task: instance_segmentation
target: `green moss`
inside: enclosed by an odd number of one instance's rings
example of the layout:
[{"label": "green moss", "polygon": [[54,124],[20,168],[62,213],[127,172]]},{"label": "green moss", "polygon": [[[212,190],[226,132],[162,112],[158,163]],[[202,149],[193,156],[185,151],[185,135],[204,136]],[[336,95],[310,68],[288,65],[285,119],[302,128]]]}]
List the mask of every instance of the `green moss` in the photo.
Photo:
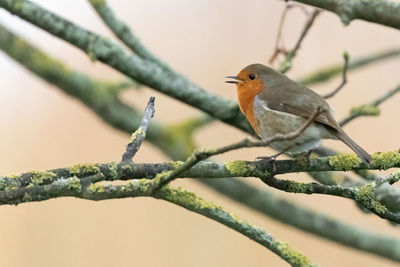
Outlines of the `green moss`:
[{"label": "green moss", "polygon": [[96,174],[97,173],[100,171],[98,164],[75,164],[77,165],[72,165],[68,167],[68,170],[71,175],[79,176]]},{"label": "green moss", "polygon": [[293,181],[288,181],[289,183],[286,191],[289,192],[297,193],[301,193],[312,194],[313,192],[313,188],[311,183],[301,183]]},{"label": "green moss", "polygon": [[175,189],[169,188],[170,187],[165,187],[161,189],[163,196],[164,199],[173,203],[180,205],[185,204],[186,207],[191,207],[197,209],[221,209],[221,207],[215,205],[205,201],[205,200],[201,198],[196,196],[193,192],[189,192],[179,187]]},{"label": "green moss", "polygon": [[355,196],[355,200],[361,203],[368,208],[372,208],[374,210],[378,213],[381,214],[388,210],[387,209],[387,208],[375,199],[374,194],[374,183],[366,183],[366,184],[361,187],[360,187]]},{"label": "green moss", "polygon": [[81,187],[80,179],[76,177],[73,177],[69,180],[67,188],[70,190],[73,190],[80,191],[82,186]]},{"label": "green moss", "polygon": [[36,185],[40,185],[53,180],[53,179],[56,175],[55,173],[48,171],[33,171],[32,174],[31,180],[31,184]]},{"label": "green moss", "polygon": [[388,169],[397,165],[400,163],[400,154],[396,151],[392,151],[390,152],[378,152],[371,155],[371,156],[373,160],[370,164],[375,168],[384,169]]},{"label": "green moss", "polygon": [[238,176],[247,176],[255,170],[255,166],[250,165],[246,162],[241,160],[235,160],[237,161],[232,161],[225,164],[225,168],[233,175]]},{"label": "green moss", "polygon": [[182,161],[169,161],[168,163],[175,169],[181,166],[184,162]]},{"label": "green moss", "polygon": [[91,184],[89,187],[89,191],[93,193],[100,193],[105,192],[105,187],[103,185],[99,184],[94,183],[96,184]]},{"label": "green moss", "polygon": [[116,162],[111,162],[109,165],[109,169],[108,167],[110,178],[113,180],[117,180],[119,178],[118,171],[118,163]]},{"label": "green moss", "polygon": [[133,132],[129,140],[129,143],[131,143],[135,140],[138,135],[142,135],[144,139],[146,134],[141,128],[139,128],[134,132]]},{"label": "green moss", "polygon": [[276,247],[279,252],[280,250],[281,257],[285,259],[293,266],[301,267],[310,266],[315,266],[309,261],[307,257],[298,252],[294,250],[285,242],[277,242]]},{"label": "green moss", "polygon": [[373,105],[369,104],[366,104],[358,106],[352,108],[350,111],[350,115],[353,116],[377,116],[381,113],[380,112],[379,108]]},{"label": "green moss", "polygon": [[353,154],[341,154],[343,155],[331,156],[328,159],[330,167],[331,165],[335,170],[342,171],[348,171],[358,167],[362,161],[357,155]]},{"label": "green moss", "polygon": [[123,191],[127,192],[134,191],[138,191],[144,193],[148,193],[150,189],[151,186],[153,185],[152,180],[151,180],[145,178],[138,180],[134,180],[130,181],[123,186],[122,189]]}]

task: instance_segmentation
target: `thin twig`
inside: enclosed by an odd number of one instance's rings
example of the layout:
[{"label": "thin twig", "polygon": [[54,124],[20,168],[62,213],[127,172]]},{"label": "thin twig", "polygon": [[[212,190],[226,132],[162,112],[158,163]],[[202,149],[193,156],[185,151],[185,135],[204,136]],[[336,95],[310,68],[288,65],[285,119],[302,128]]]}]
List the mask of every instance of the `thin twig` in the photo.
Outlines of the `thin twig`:
[{"label": "thin twig", "polygon": [[282,53],[286,53],[286,49],[284,48],[282,34],[283,27],[285,20],[286,16],[288,12],[294,5],[288,4],[286,4],[284,11],[283,11],[281,16],[279,25],[278,30],[278,32],[275,44],[275,48],[274,52],[270,58],[269,60],[269,64],[273,64],[275,60],[281,52]]},{"label": "thin twig", "polygon": [[139,149],[145,138],[147,129],[151,119],[154,115],[155,109],[154,110],[154,105],[155,97],[150,97],[150,98],[145,109],[145,110],[141,123],[139,127],[132,135],[130,141],[131,142],[127,145],[125,153],[123,154],[121,162],[127,162],[131,161]]},{"label": "thin twig", "polygon": [[323,96],[323,98],[327,99],[332,97],[336,95],[344,86],[347,82],[347,72],[348,68],[349,56],[347,52],[346,51],[343,55],[344,60],[344,64],[342,74],[342,81],[341,83],[336,89],[329,93]]},{"label": "thin twig", "polygon": [[319,9],[315,9],[311,14],[307,20],[305,24],[301,34],[296,44],[292,50],[286,54],[285,58],[281,63],[278,69],[280,72],[284,73],[288,71],[291,67],[292,61],[296,55],[301,46],[302,43],[304,39],[308,33],[316,18],[321,12],[321,10]]},{"label": "thin twig", "polygon": [[361,116],[375,116],[380,114],[380,111],[378,107],[381,104],[385,101],[389,99],[399,92],[400,92],[400,85],[399,85],[391,90],[390,90],[380,97],[379,97],[370,103],[355,107],[352,108],[349,116],[343,119],[339,124],[343,126],[347,124],[351,121]]}]

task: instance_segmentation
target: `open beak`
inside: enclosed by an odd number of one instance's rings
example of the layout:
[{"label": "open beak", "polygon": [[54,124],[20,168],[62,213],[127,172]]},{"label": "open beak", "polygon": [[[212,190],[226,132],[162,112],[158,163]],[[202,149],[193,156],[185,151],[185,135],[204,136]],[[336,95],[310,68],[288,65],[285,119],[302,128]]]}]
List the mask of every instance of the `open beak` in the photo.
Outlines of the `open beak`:
[{"label": "open beak", "polygon": [[230,80],[224,82],[228,83],[233,83],[237,84],[240,80],[237,76],[227,76],[224,78],[233,79],[235,80]]}]

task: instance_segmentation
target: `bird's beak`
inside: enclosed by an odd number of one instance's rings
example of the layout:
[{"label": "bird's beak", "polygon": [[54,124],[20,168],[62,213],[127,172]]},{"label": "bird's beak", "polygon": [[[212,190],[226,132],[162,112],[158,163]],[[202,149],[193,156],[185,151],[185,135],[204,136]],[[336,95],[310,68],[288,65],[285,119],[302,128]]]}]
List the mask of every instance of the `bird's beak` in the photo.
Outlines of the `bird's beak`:
[{"label": "bird's beak", "polygon": [[237,76],[227,76],[224,78],[233,79],[235,80],[230,80],[224,82],[228,83],[233,83],[237,84],[240,80]]}]

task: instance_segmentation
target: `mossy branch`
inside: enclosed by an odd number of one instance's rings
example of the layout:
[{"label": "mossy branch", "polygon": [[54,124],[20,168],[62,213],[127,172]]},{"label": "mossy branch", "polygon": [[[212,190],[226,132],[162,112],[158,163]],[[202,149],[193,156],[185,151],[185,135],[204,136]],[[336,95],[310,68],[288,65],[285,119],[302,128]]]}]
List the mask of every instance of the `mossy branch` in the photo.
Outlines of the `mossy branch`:
[{"label": "mossy branch", "polygon": [[[279,218],[287,223],[292,224],[307,230],[337,241],[357,248],[375,253],[389,258],[398,259],[395,245],[387,247],[382,246],[382,244],[393,244],[394,240],[389,240],[385,237],[376,236],[367,232],[363,232],[353,231],[357,228],[352,229],[349,225],[344,224],[332,219],[328,220],[323,216],[311,210],[305,210],[298,206],[291,204],[293,209],[286,213],[284,209],[272,216]],[[258,189],[251,186],[243,184],[239,185],[239,181],[230,180],[229,183],[224,183],[224,186],[215,186],[219,183],[223,184],[221,180],[213,180],[211,179],[204,182],[209,184],[213,184],[216,189],[241,202],[260,210],[265,214],[274,214],[270,206],[260,205],[260,202],[250,200],[248,196],[255,196]],[[140,115],[136,117],[136,121],[132,124],[132,114],[129,114],[119,121],[117,116],[106,121],[115,127],[123,130],[129,132],[136,128],[140,120]],[[36,175],[32,183],[40,184],[49,179],[53,178],[53,174],[41,174],[39,171]],[[285,201],[277,196],[272,197],[268,192],[264,191],[258,195],[263,198],[269,196],[270,200],[278,201],[280,203]],[[5,4],[11,5],[15,2],[15,7],[21,7],[24,1],[2,1],[1,6]],[[225,109],[219,114],[229,114],[233,119],[235,113],[229,113],[232,106],[220,106]],[[115,177],[118,164],[112,163],[109,168],[111,176]],[[172,145],[168,145],[168,150],[161,142],[157,145],[170,155]],[[313,227],[314,223],[310,218],[318,218],[322,221],[317,228]],[[183,157],[185,151],[174,153],[174,158]],[[305,216],[300,220],[297,218],[302,216],[290,216],[296,212],[303,215],[307,214],[310,216]],[[331,229],[332,223],[339,223],[341,229]],[[232,124],[236,126],[241,124],[243,120],[232,120]],[[355,234],[354,239],[347,239],[352,235],[342,236],[345,232]],[[80,175],[80,169],[75,166],[71,170]],[[96,56],[92,49],[95,46],[91,45],[88,53],[94,56]],[[238,183],[238,188],[230,190],[230,185]],[[107,114],[97,113],[101,117],[107,117]],[[93,165],[93,169],[101,168],[102,166]],[[116,114],[125,114],[125,110],[121,113],[116,111]],[[28,9],[25,12],[33,11],[35,9]],[[229,119],[224,118],[225,122],[229,123]],[[368,240],[368,242],[363,242],[360,240]],[[1,180],[0,185],[3,185],[3,180]],[[370,247],[364,245],[368,243]],[[40,13],[37,18],[40,19]],[[113,120],[117,120],[118,124]],[[150,127],[153,129],[158,127]],[[153,142],[157,142],[154,138]],[[243,196],[239,195],[243,192]],[[374,246],[374,241],[377,245]],[[90,166],[88,170],[92,169]],[[125,125],[131,125],[128,127]],[[167,139],[159,138],[163,140]],[[99,190],[102,190],[100,186]]]},{"label": "mossy branch", "polygon": [[275,239],[264,230],[246,221],[242,220],[237,216],[225,210],[198,197],[194,194],[179,188],[175,189],[165,186],[160,187],[155,192],[151,185],[151,181],[145,179],[129,181],[123,185],[114,186],[110,184],[106,185],[94,184],[102,179],[103,175],[99,173],[80,179],[75,176],[53,182],[47,185],[34,185],[6,191],[0,191],[0,198],[3,204],[18,204],[28,202],[47,200],[53,198],[69,196],[91,200],[100,200],[146,196],[165,200],[212,219],[221,223],[239,232],[272,251],[293,266],[315,266],[304,255],[291,248],[288,244]]},{"label": "mossy branch", "polygon": [[[37,172],[21,174],[15,177],[4,177],[0,179],[1,190],[10,191],[39,184],[50,184],[71,176],[78,178],[85,177],[89,174],[100,174],[106,180],[115,180],[140,179],[144,178],[153,179],[148,185],[154,191],[170,181],[178,177],[202,178],[245,177],[257,177],[262,178],[264,182],[275,188],[289,192],[300,193],[320,193],[339,196],[356,200],[381,217],[400,224],[400,216],[388,210],[375,199],[369,199],[369,202],[358,197],[361,189],[356,187],[334,186],[315,184],[304,184],[291,181],[276,180],[273,175],[306,171],[347,171],[361,169],[386,169],[394,167],[400,167],[400,156],[399,152],[376,153],[372,155],[373,160],[370,165],[362,161],[355,155],[344,155],[312,159],[307,163],[295,160],[279,160],[274,163],[262,161],[253,162],[237,161],[225,163],[205,162],[198,161],[225,150],[214,150],[196,152],[184,163],[148,164],[118,163],[74,166],[67,168],[47,171],[42,174]],[[4,201],[0,196],[0,204]]]},{"label": "mossy branch", "polygon": [[400,3],[387,0],[361,0],[363,1],[357,0],[292,0],[294,1],[309,5],[333,12],[337,14],[345,25],[348,25],[352,20],[359,19],[383,25],[395,28],[400,30],[400,18],[398,15],[400,12]]},{"label": "mossy branch", "polygon": [[167,70],[170,70],[169,66],[151,53],[142,43],[125,23],[117,18],[111,8],[107,4],[106,0],[87,0],[92,5],[94,9],[104,22],[110,29],[131,51],[135,53],[140,57],[155,63],[159,65]]}]

